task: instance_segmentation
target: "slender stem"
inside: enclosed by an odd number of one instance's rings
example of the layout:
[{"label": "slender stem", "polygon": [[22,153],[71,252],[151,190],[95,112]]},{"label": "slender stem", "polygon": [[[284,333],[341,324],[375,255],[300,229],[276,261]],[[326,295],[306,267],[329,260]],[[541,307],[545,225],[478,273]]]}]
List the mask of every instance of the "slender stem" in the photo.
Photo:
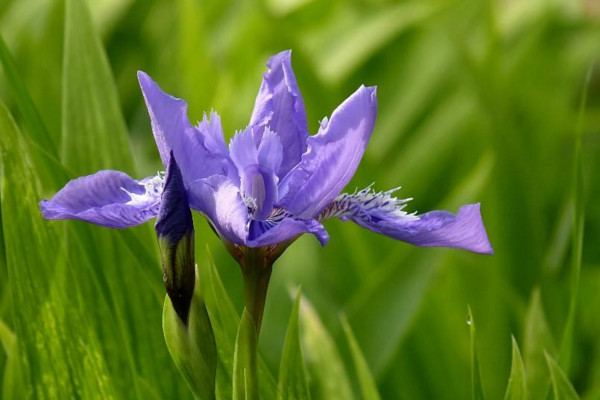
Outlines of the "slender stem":
[{"label": "slender stem", "polygon": [[239,257],[237,258],[242,270],[244,282],[244,303],[246,311],[249,314],[253,331],[246,339],[247,348],[250,353],[246,373],[245,395],[246,399],[259,400],[259,385],[257,360],[258,356],[258,338],[262,321],[264,310],[268,286],[272,270],[273,260],[269,255],[265,248],[246,248],[241,253],[236,253]]},{"label": "slender stem", "polygon": [[242,267],[244,283],[244,300],[245,306],[250,314],[256,327],[257,337],[261,326],[264,310],[268,286],[270,280],[272,269],[272,264],[266,258],[262,249],[249,249],[244,256],[242,263]]}]

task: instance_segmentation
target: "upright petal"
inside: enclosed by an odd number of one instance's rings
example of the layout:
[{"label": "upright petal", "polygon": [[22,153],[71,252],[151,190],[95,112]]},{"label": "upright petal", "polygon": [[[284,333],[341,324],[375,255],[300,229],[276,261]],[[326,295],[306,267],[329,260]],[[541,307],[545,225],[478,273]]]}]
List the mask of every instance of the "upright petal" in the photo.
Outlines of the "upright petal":
[{"label": "upright petal", "polygon": [[291,51],[287,50],[271,57],[267,64],[269,70],[264,76],[255,104],[250,123],[251,127],[258,128],[262,132],[261,128],[268,127],[278,135],[283,146],[284,152],[283,163],[277,175],[282,179],[300,160],[302,155],[306,149],[306,140],[308,136],[307,122],[303,100],[297,85],[296,79],[291,66]]},{"label": "upright petal", "polygon": [[276,172],[281,164],[282,156],[282,147],[278,137],[266,127],[257,146],[255,136],[251,127],[244,131],[237,133],[232,140],[230,146],[231,159],[237,168],[239,176],[241,193],[243,199],[247,205],[252,218],[263,220],[267,218],[278,198],[278,192],[277,187],[278,179]]},{"label": "upright petal", "polygon": [[493,250],[488,238],[480,213],[480,203],[462,206],[456,216],[446,211],[434,211],[426,213],[415,218],[408,218],[404,217],[380,219],[374,216],[369,217],[359,216],[350,218],[356,223],[375,232],[419,246],[428,247],[448,247],[457,248],[484,254],[492,254]]},{"label": "upright petal", "polygon": [[228,149],[224,138],[220,116],[215,111],[211,111],[209,119],[205,113],[202,121],[198,123],[196,129],[199,131],[200,135],[204,137],[204,143],[207,149],[212,153],[220,153],[228,157]]},{"label": "upright petal", "polygon": [[71,181],[50,200],[43,200],[40,204],[42,215],[47,219],[77,219],[112,228],[124,228],[134,226],[156,216],[159,209],[162,190],[163,180],[160,176],[146,178],[140,181],[134,180],[124,173],[118,171],[104,170],[91,175],[81,177]]},{"label": "upright petal", "polygon": [[[192,127],[187,116],[187,104],[184,100],[168,95],[146,74],[140,71],[138,77],[150,116],[154,135],[165,168],[169,161],[169,154],[171,150],[177,160],[185,183],[216,174],[227,174],[227,160],[221,151],[217,151],[218,143],[212,137],[218,135],[215,131],[220,129],[220,120],[215,120],[212,125],[208,121],[197,129]],[[205,138],[199,128],[209,129],[211,136],[208,140],[211,145],[210,151],[205,142]]]},{"label": "upright petal", "polygon": [[191,207],[205,215],[220,236],[238,245],[245,245],[247,237],[248,214],[246,205],[242,199],[237,185],[230,179],[224,176],[215,175],[208,178],[198,180],[190,183],[188,193]]},{"label": "upright petal", "polygon": [[352,178],[359,164],[369,140],[375,121],[377,108],[376,99],[376,87],[361,87],[354,93],[333,112],[331,119],[322,123],[319,133],[308,138],[308,150],[303,154],[301,162],[289,172],[280,184],[279,190],[280,196],[279,205],[297,217],[306,219],[314,217],[325,207],[331,203]]}]

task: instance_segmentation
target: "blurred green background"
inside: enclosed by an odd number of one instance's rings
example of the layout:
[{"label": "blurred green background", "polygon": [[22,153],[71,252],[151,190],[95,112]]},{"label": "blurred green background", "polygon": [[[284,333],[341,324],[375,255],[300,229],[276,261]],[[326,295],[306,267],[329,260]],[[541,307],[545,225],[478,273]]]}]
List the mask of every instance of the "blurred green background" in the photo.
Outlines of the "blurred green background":
[{"label": "blurred green background", "polygon": [[[592,0],[428,0],[424,1],[344,0],[96,0],[88,2],[92,23],[79,0],[61,0],[1,0],[0,5],[3,68],[0,77],[0,99],[15,118],[19,131],[7,116],[0,117],[3,178],[0,217],[0,373],[3,399],[17,399],[27,395],[40,398],[192,398],[168,355],[162,336],[162,275],[151,224],[126,231],[113,231],[76,221],[52,222],[41,220],[36,202],[51,196],[70,179],[102,169],[120,169],[139,179],[162,169],[136,77],[137,69],[149,73],[167,92],[187,100],[192,122],[213,108],[221,115],[226,137],[247,125],[268,56],[285,49],[293,49],[293,65],[306,106],[311,131],[361,84],[378,86],[379,114],[370,145],[347,192],[374,182],[378,191],[402,185],[399,197],[414,197],[408,211],[455,210],[462,204],[479,202],[495,255],[483,256],[457,250],[416,248],[336,220],[325,224],[332,238],[324,249],[313,237],[301,237],[277,263],[272,278],[260,343],[262,355],[276,377],[292,300],[290,295],[299,284],[327,330],[315,341],[315,324],[304,314],[304,352],[313,398],[345,398],[333,379],[326,379],[322,351],[334,345],[347,368],[336,375],[354,383],[355,374],[339,317],[346,315],[384,399],[463,399],[471,397],[471,343],[467,310],[470,305],[477,327],[476,346],[485,398],[503,399],[511,366],[511,335],[517,340],[524,360],[528,388],[550,386],[543,350],[559,363],[582,399],[600,399],[600,207],[600,176],[596,160],[600,147],[600,64],[600,4]],[[241,272],[200,216],[196,217],[198,267],[207,262],[207,242],[230,298],[242,310]],[[542,391],[531,391],[531,398],[545,398]]]}]

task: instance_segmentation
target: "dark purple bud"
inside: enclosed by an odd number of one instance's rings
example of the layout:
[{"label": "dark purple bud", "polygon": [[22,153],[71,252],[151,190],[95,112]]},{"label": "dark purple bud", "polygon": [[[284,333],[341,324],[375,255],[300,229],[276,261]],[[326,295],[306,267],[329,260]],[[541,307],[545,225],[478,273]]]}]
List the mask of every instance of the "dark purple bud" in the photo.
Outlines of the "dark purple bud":
[{"label": "dark purple bud", "polygon": [[177,314],[184,324],[187,324],[191,300],[193,295],[195,279],[194,240],[194,231],[192,217],[180,170],[171,151],[162,195],[161,204],[155,227],[161,253],[163,272],[163,277],[168,295]]}]

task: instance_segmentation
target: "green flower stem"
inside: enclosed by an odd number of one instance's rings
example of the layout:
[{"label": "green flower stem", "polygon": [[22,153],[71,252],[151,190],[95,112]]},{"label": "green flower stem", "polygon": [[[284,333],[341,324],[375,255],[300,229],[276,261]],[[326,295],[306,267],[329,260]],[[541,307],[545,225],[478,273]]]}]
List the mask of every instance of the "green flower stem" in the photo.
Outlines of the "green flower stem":
[{"label": "green flower stem", "polygon": [[234,362],[234,399],[259,400],[259,385],[257,359],[258,355],[258,339],[263,316],[268,286],[271,275],[273,263],[276,257],[272,257],[269,250],[265,248],[244,248],[243,250],[236,252],[236,258],[242,270],[244,285],[244,301],[245,309],[241,319],[236,342],[236,354]]},{"label": "green flower stem", "polygon": [[257,337],[261,326],[264,310],[268,286],[270,279],[273,265],[266,255],[264,250],[260,248],[248,248],[240,262],[243,274],[244,284],[244,304],[255,325]]}]

